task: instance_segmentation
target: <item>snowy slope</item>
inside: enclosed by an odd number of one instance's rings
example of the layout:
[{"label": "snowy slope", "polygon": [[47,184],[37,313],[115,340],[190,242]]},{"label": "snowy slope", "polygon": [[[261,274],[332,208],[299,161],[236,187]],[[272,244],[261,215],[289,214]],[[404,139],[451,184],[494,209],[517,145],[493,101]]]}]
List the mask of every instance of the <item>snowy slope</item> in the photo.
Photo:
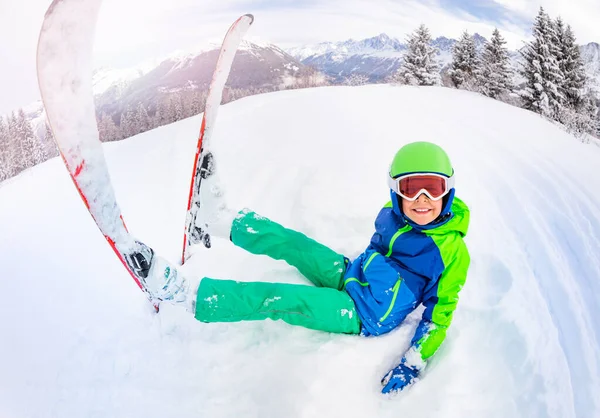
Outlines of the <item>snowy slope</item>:
[{"label": "snowy slope", "polygon": [[[106,244],[80,200],[62,164],[56,158],[0,185],[0,253],[2,300],[0,304],[0,417],[347,417],[600,417],[600,305],[600,177],[593,175],[600,159],[600,147],[582,144],[534,114],[465,91],[380,85],[296,90],[249,97],[222,107],[214,135],[218,164],[232,207],[246,207],[305,233],[353,258],[367,246],[378,210],[388,199],[385,173],[394,152],[404,143],[420,139],[437,142],[447,149],[457,170],[457,194],[471,206],[471,226],[467,240],[473,264],[447,339],[423,377],[410,391],[390,399],[381,395],[379,381],[406,349],[420,315],[419,311],[396,331],[377,339],[331,335],[271,321],[233,324],[201,324],[179,309],[165,305],[157,316]],[[130,231],[172,260],[179,257],[193,151],[201,117],[195,117],[116,143],[104,144],[118,199]],[[281,262],[248,254],[225,241],[216,239],[212,250],[199,249],[182,269],[196,280],[203,276],[232,279],[307,283],[298,273]]]}]

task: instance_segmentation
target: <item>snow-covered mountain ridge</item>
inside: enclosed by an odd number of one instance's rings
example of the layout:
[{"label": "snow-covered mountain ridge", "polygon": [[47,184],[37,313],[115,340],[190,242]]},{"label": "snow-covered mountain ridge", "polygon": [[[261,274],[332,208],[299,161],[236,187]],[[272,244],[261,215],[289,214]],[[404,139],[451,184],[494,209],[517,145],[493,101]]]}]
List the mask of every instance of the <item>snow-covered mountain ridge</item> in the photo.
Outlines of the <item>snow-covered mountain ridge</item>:
[{"label": "snow-covered mountain ridge", "polygon": [[[113,114],[129,105],[136,106],[140,102],[151,108],[156,107],[157,97],[179,91],[207,90],[209,85],[218,55],[220,46],[214,44],[213,48],[188,53],[182,52],[170,56],[144,72],[137,78],[129,78],[130,73],[125,69],[121,78],[115,78],[113,84],[96,96],[96,105],[98,110]],[[270,44],[259,45],[244,40],[236,55],[227,84],[228,88],[237,89],[274,89],[285,82],[286,77],[294,78],[302,74],[306,67],[277,46]],[[125,89],[121,88],[121,83],[127,84]]]},{"label": "snow-covered mountain ridge", "polygon": [[[397,39],[382,33],[377,36],[360,40],[349,40],[337,42],[327,42],[290,48],[285,51],[305,64],[313,66],[331,76],[338,79],[342,79],[353,73],[368,75],[373,82],[392,74],[401,64],[407,45]],[[444,66],[451,62],[452,47],[457,41],[443,36],[435,39],[432,43],[438,50],[440,63]],[[476,46],[479,50],[487,40],[476,33],[474,37]]]},{"label": "snow-covered mountain ridge", "polygon": [[[207,92],[221,45],[211,44],[194,51],[176,51],[163,58],[144,63],[130,68],[118,68],[102,67],[94,71],[92,82],[98,114],[105,112],[118,122],[121,115],[129,105],[134,108],[140,103],[154,111],[159,101],[176,92],[190,93],[196,90]],[[313,71],[277,46],[269,43],[257,43],[242,41],[235,58],[227,84],[228,88],[238,89],[275,90],[281,85],[293,83],[304,75]],[[43,137],[45,130],[45,117],[41,100],[27,107],[27,114],[39,137]]]},{"label": "snow-covered mountain ridge", "polygon": [[[400,67],[407,45],[397,39],[383,33],[377,36],[360,40],[349,40],[337,42],[325,42],[312,45],[306,45],[287,49],[287,52],[305,64],[313,66],[336,79],[341,80],[353,73],[359,73],[367,76],[373,81],[378,81],[393,73]],[[590,43],[580,47],[588,75],[594,80],[594,84],[600,86],[600,58],[597,43]],[[438,60],[442,68],[446,67],[452,62],[452,49],[457,40],[442,36],[433,40],[432,44],[438,49]],[[475,32],[474,37],[476,47],[479,51],[488,40],[484,37]],[[511,60],[515,69],[520,58],[518,51],[510,51]]]}]

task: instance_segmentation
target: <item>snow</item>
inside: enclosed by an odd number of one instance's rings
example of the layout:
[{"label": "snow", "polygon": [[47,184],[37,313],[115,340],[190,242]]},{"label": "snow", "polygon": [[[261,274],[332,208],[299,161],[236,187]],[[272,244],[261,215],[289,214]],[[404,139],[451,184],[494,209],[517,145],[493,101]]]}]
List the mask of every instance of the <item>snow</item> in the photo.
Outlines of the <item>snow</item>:
[{"label": "snow", "polygon": [[332,52],[334,52],[338,49],[339,45],[335,43],[331,42],[324,42],[314,45],[308,45],[289,48],[285,51],[301,61],[309,57],[319,55],[323,55]]},{"label": "snow", "polygon": [[[377,212],[389,198],[385,177],[390,160],[401,145],[417,139],[437,142],[449,152],[457,173],[457,194],[471,207],[471,226],[466,239],[473,263],[447,338],[419,381],[406,392],[390,397],[381,395],[380,379],[400,360],[420,319],[420,309],[390,335],[372,338],[326,334],[271,321],[203,325],[183,310],[165,304],[157,315],[105,241],[81,201],[60,159],[53,159],[0,185],[0,257],[3,297],[0,306],[0,417],[10,417],[315,417],[591,417],[600,416],[600,303],[600,178],[594,174],[600,160],[600,147],[582,143],[533,113],[465,91],[432,87],[371,85],[285,91],[244,98],[221,107],[213,135],[213,150],[231,207],[247,208],[301,231],[353,259],[368,245]],[[190,175],[201,116],[197,116],[104,147],[117,199],[130,232],[172,261],[179,260]],[[307,284],[300,274],[282,262],[246,253],[227,241],[214,238],[212,249],[196,248],[182,270],[194,283],[204,276],[245,281],[275,281]]]},{"label": "snow", "polygon": [[105,92],[114,86],[125,86],[130,82],[142,76],[151,70],[154,66],[148,63],[149,64],[143,64],[136,68],[118,69],[114,68],[102,67],[94,71],[92,82],[94,95],[99,95]]}]

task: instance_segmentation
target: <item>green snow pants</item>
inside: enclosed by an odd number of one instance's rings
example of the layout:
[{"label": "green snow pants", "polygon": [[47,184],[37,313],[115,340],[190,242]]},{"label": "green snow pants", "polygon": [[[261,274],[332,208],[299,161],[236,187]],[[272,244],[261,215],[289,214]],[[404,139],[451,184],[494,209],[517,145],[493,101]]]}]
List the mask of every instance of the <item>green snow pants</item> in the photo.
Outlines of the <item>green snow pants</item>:
[{"label": "green snow pants", "polygon": [[297,269],[316,286],[260,282],[241,282],[203,278],[198,289],[195,316],[201,322],[233,322],[247,320],[280,319],[292,325],[298,325],[311,329],[337,333],[360,334],[360,323],[353,300],[343,289],[343,279],[346,267],[344,257],[301,233],[286,228],[253,212],[242,211],[233,222],[231,232],[231,239],[234,244],[254,254],[262,254],[278,260],[283,260]]}]

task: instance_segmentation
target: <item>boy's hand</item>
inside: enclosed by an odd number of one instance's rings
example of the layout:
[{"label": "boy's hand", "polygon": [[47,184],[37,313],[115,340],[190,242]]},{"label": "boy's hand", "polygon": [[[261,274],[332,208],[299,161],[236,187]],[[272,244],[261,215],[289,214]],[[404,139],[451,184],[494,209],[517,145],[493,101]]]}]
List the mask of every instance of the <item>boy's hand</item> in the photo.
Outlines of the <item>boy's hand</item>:
[{"label": "boy's hand", "polygon": [[408,386],[417,380],[419,375],[419,371],[402,363],[385,375],[381,382],[384,387],[381,392],[384,394],[401,391]]}]

